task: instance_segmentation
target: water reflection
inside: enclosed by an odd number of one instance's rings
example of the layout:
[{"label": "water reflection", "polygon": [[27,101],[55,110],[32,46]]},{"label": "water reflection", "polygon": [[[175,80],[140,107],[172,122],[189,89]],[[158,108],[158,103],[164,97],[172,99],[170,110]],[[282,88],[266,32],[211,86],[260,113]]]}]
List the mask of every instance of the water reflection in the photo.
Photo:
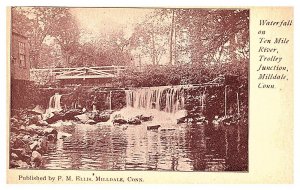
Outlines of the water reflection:
[{"label": "water reflection", "polygon": [[72,136],[65,139],[60,139],[55,143],[51,144],[49,152],[45,156],[44,169],[82,169],[105,170],[151,170],[184,171],[247,171],[247,151],[247,128],[238,125],[226,126],[214,126],[197,124],[193,125],[186,124],[163,126],[157,130],[147,130],[146,122],[144,125],[132,126],[112,126],[90,125],[77,124],[73,126],[66,126],[58,128],[58,130],[72,134]]}]

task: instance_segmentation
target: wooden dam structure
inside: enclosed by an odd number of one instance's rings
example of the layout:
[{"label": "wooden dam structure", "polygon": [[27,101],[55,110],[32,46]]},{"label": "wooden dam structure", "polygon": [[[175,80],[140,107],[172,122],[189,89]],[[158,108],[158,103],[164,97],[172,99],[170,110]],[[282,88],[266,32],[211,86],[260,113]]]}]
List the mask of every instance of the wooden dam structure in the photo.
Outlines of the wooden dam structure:
[{"label": "wooden dam structure", "polygon": [[98,67],[85,67],[63,68],[53,68],[31,69],[30,72],[30,79],[33,81],[38,82],[43,85],[48,83],[55,82],[59,82],[63,84],[97,84],[95,83],[102,84],[110,81],[114,78],[118,76],[121,72],[125,70],[125,66],[100,66]]},{"label": "wooden dam structure", "polygon": [[[163,93],[169,98],[169,104],[167,100],[166,104],[170,106],[170,109],[165,110],[178,110],[178,108],[173,108],[184,100],[179,100],[181,89],[194,88],[201,88],[205,89],[216,88],[222,91],[224,104],[224,115],[228,115],[229,102],[233,102],[229,99],[235,98],[236,112],[239,114],[240,110],[240,101],[239,86],[237,76],[220,76],[209,82],[200,84],[175,85],[171,86],[143,87],[136,88],[132,87],[118,88],[105,86],[106,83],[110,83],[112,79],[120,75],[120,73],[127,68],[124,66],[101,66],[99,67],[88,67],[66,68],[33,69],[31,69],[31,80],[36,80],[35,77],[40,74],[40,75],[48,77],[48,80],[59,82],[60,86],[50,86],[53,92],[58,92],[62,89],[66,90],[67,86],[79,85],[80,89],[85,92],[92,87],[97,88],[96,93],[106,93],[105,100],[108,104],[107,108],[112,111],[113,107],[113,94],[121,91],[125,92],[127,106],[138,106],[152,108],[151,102],[155,102],[155,107],[159,109],[160,100]],[[196,95],[203,98],[201,103],[202,109],[207,106],[204,100],[204,91],[203,94]],[[230,89],[234,89],[234,95],[229,97],[228,93]],[[50,87],[44,86],[46,87],[41,87],[45,90]],[[73,89],[69,89],[74,92],[78,90]],[[131,92],[130,96],[128,96],[128,92]],[[183,102],[181,107],[185,106]]]}]

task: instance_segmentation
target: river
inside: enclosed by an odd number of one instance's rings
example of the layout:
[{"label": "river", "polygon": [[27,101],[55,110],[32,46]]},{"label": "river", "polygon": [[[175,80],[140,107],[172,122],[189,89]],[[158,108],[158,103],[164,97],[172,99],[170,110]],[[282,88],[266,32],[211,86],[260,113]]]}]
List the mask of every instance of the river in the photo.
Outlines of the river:
[{"label": "river", "polygon": [[220,126],[197,124],[165,124],[157,130],[147,130],[147,121],[141,125],[127,125],[115,126],[103,124],[90,125],[74,123],[72,125],[56,127],[58,131],[70,133],[72,136],[50,143],[48,152],[44,156],[43,169],[64,169],[97,170],[148,170],[171,171],[247,171],[248,167],[248,140],[247,127],[236,124],[228,126]]}]

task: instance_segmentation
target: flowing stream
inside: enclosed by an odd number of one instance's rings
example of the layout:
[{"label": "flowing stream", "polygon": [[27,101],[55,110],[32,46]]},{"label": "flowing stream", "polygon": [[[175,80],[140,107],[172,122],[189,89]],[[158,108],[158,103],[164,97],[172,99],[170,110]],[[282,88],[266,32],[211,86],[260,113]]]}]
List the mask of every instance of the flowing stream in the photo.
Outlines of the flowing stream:
[{"label": "flowing stream", "polygon": [[[140,125],[114,125],[111,123],[99,123],[92,125],[73,123],[73,125],[58,125],[57,130],[71,134],[72,136],[62,139],[58,139],[57,142],[50,143],[48,153],[43,155],[45,159],[43,165],[43,169],[78,169],[101,170],[155,170],[180,171],[247,171],[247,155],[248,149],[247,144],[248,132],[247,127],[239,124],[232,124],[228,126],[207,124],[190,124],[186,123],[180,124],[170,121],[175,117],[177,113],[183,110],[185,101],[182,88],[153,87],[134,90],[126,91],[126,99],[127,107],[118,112],[114,113],[130,117],[137,114],[148,114],[154,116],[153,121],[144,122]],[[59,103],[60,97],[56,96],[50,98],[49,108],[61,109]],[[155,130],[147,130],[147,126],[152,125],[155,122],[162,126]],[[200,96],[205,102],[205,95]]]}]

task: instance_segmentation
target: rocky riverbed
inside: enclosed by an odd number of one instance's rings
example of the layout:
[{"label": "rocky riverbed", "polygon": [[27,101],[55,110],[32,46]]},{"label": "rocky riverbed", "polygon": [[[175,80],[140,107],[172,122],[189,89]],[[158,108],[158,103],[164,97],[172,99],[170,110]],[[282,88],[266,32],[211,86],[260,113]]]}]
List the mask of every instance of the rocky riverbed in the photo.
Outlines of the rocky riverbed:
[{"label": "rocky riverbed", "polygon": [[[165,125],[185,123],[204,124],[210,123],[217,125],[224,123],[229,126],[233,123],[241,122],[246,123],[246,117],[239,114],[232,114],[222,117],[223,114],[216,112],[207,114],[204,110],[202,97],[187,96],[186,101],[185,109],[179,110],[173,113],[169,113],[155,109],[147,109],[128,107],[113,111],[109,110],[100,111],[98,110],[87,110],[86,108],[76,109],[62,109],[60,106],[60,101],[54,102],[56,105],[46,110],[39,105],[32,109],[24,109],[12,110],[10,122],[10,168],[39,168],[43,162],[43,155],[48,153],[48,143],[55,143],[59,139],[63,140],[68,138],[72,135],[56,129],[57,127],[64,126],[79,125],[77,124],[97,125],[103,123],[109,126],[130,125],[140,125],[146,122],[147,130],[155,130]],[[207,100],[209,103],[214,95],[211,95],[210,99]],[[193,95],[195,92],[191,92]]]},{"label": "rocky riverbed", "polygon": [[[45,113],[45,110],[35,108],[32,110],[14,110],[10,122],[10,168],[39,168],[43,161],[43,156],[48,150],[48,143],[55,143],[59,139],[64,139],[70,137],[70,134],[59,131],[55,128],[64,125],[85,124],[96,125],[97,123],[108,122],[114,125],[121,125],[125,124],[134,125],[138,125],[144,122],[153,120],[153,116],[138,113],[134,114],[131,114],[131,117],[125,116],[120,112],[105,111],[99,112],[100,111],[89,112],[84,109],[82,110],[77,109],[56,111]],[[129,110],[125,110],[126,113]]]}]

